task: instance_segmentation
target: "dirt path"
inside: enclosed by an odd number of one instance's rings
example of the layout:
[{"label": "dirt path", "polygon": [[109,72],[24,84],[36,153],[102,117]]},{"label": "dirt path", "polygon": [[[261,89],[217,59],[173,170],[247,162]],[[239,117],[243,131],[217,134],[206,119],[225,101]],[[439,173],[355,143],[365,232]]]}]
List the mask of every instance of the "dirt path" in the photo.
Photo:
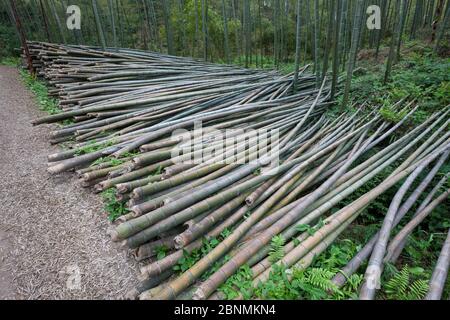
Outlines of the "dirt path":
[{"label": "dirt path", "polygon": [[36,108],[32,94],[21,84],[17,70],[10,67],[0,66],[0,256],[0,299],[110,299],[121,298],[136,282],[136,265],[124,250],[111,243],[106,234],[109,224],[101,213],[102,204],[99,198],[78,186],[74,175],[70,174],[51,176],[46,172],[46,156],[50,153],[57,151],[56,147],[49,146],[47,138],[52,126],[31,127],[30,121],[44,114]]}]

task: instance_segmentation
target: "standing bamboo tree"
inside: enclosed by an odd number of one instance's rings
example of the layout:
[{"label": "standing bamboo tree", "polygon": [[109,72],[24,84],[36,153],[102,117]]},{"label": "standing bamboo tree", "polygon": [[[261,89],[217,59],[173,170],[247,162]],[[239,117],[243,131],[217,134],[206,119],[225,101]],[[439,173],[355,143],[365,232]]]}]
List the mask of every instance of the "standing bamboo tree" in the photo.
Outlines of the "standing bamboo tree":
[{"label": "standing bamboo tree", "polygon": [[363,6],[363,0],[357,0],[356,2],[354,19],[353,24],[353,28],[351,42],[350,55],[348,63],[346,80],[343,100],[341,108],[343,110],[348,103],[349,99],[350,90],[352,77],[355,64],[356,57],[358,49],[358,43],[362,16]]},{"label": "standing bamboo tree", "polygon": [[117,0],[116,5],[114,11],[116,12],[117,18],[117,23],[119,31],[119,38],[121,48],[125,43],[124,38],[124,34],[123,25],[119,8],[120,2],[118,1]]},{"label": "standing bamboo tree", "polygon": [[[194,3],[194,7],[195,25],[194,44],[193,52],[193,56],[195,56],[194,52],[195,52],[197,48],[198,51],[199,45],[199,15],[198,13],[199,9],[198,4],[198,0],[195,0]],[[199,52],[196,53],[199,55]]]},{"label": "standing bamboo tree", "polygon": [[[426,14],[426,17],[424,22],[424,26],[431,27],[433,19],[434,10],[435,4],[435,0],[429,0],[428,2],[428,6]],[[411,2],[413,0],[411,0],[407,2]]]},{"label": "standing bamboo tree", "polygon": [[442,13],[444,9],[445,0],[438,0],[434,15],[434,20],[432,24],[432,32],[430,41],[432,42],[436,39],[436,35],[439,28],[440,18],[441,20]]},{"label": "standing bamboo tree", "polygon": [[326,42],[324,55],[323,60],[323,66],[321,79],[323,80],[325,77],[328,70],[330,49],[332,44],[333,24],[333,18],[335,14],[335,10],[336,0],[330,0],[328,4],[329,12],[328,28],[327,29]]},{"label": "standing bamboo tree", "polygon": [[297,9],[296,13],[297,17],[296,26],[296,45],[295,66],[295,70],[293,86],[293,91],[295,92],[297,91],[297,87],[300,59],[300,55],[301,35],[301,0],[297,0]]},{"label": "standing bamboo tree", "polygon": [[340,34],[339,43],[339,55],[341,68],[341,72],[345,70],[345,53],[346,39],[347,29],[346,29],[348,17],[347,18],[348,10],[348,5],[350,1],[351,0],[343,0],[342,3],[341,23],[340,30],[341,36]]},{"label": "standing bamboo tree", "polygon": [[116,27],[114,13],[114,5],[112,0],[108,0],[109,15],[110,15],[111,24],[113,39],[113,47],[116,48],[117,48],[117,40]]},{"label": "standing bamboo tree", "polygon": [[207,5],[207,0],[201,0],[202,21],[202,25],[203,43],[203,57],[206,62],[208,59],[208,36],[207,17],[207,12],[208,10]]},{"label": "standing bamboo tree", "polygon": [[403,21],[403,15],[404,1],[406,0],[399,0],[401,1],[396,3],[395,12],[395,16],[401,17],[400,18],[395,28],[394,32],[392,36],[389,54],[387,61],[386,69],[384,77],[384,83],[388,82],[393,64],[395,59],[395,51],[398,45],[398,44],[401,40],[401,32]]},{"label": "standing bamboo tree", "polygon": [[150,37],[151,32],[151,28],[150,23],[149,16],[145,0],[141,0],[142,4],[143,12],[146,28],[145,28],[148,39],[147,38],[147,43],[146,48],[149,49],[150,49],[150,43],[151,35]]},{"label": "standing bamboo tree", "polygon": [[251,52],[251,26],[250,9],[250,5],[249,0],[244,0],[243,15],[244,28],[244,32],[245,38],[244,37],[245,49],[245,65],[246,69],[249,65]]},{"label": "standing bamboo tree", "polygon": [[48,41],[51,42],[52,42],[52,39],[49,31],[49,27],[47,15],[45,11],[44,5],[43,4],[43,0],[39,0],[40,9],[43,23],[44,24],[44,28],[47,38]]},{"label": "standing bamboo tree", "polygon": [[308,52],[308,45],[311,45],[309,49],[312,51],[312,43],[313,39],[311,37],[311,42],[308,41],[309,37],[312,33],[310,30],[311,21],[310,10],[309,0],[305,0],[304,2],[303,0],[303,10],[301,10],[305,13],[303,15],[304,19],[303,28],[304,30],[303,34],[304,42],[304,47],[303,60],[306,65],[306,60]]},{"label": "standing bamboo tree", "polygon": [[259,37],[259,41],[260,67],[262,68],[264,67],[263,58],[263,33],[262,24],[261,5],[261,0],[258,0],[258,21]]},{"label": "standing bamboo tree", "polygon": [[224,24],[224,38],[225,60],[228,65],[230,62],[229,46],[228,39],[228,20],[226,7],[225,2],[225,0],[222,0],[222,9]]},{"label": "standing bamboo tree", "polygon": [[[180,21],[180,25],[182,26],[186,24],[186,19],[184,7],[184,2],[183,0],[179,0],[179,8],[180,14],[179,12]],[[183,47],[183,50],[182,50],[185,55],[187,54],[188,43],[187,42],[186,28],[182,28],[182,38],[181,42]]]},{"label": "standing bamboo tree", "polygon": [[408,3],[410,1],[405,0],[403,3],[401,16],[400,19],[401,19],[400,26],[400,33],[399,38],[397,44],[397,49],[395,57],[395,62],[397,62],[400,60],[401,50],[402,37],[405,25],[406,17],[407,17]]},{"label": "standing bamboo tree", "polygon": [[381,42],[386,25],[387,17],[387,13],[388,5],[387,0],[381,0],[381,8],[382,12],[381,19],[381,29],[377,30],[376,47],[376,55],[375,53],[376,58],[378,58]]},{"label": "standing bamboo tree", "polygon": [[61,39],[64,44],[66,43],[66,39],[63,32],[60,19],[55,6],[54,0],[52,0],[48,3],[50,3],[51,9],[53,13],[56,23]]},{"label": "standing bamboo tree", "polygon": [[450,17],[450,2],[447,2],[447,6],[446,10],[445,15],[441,24],[441,26],[438,35],[436,39],[436,44],[435,42],[434,50],[436,53],[438,52],[440,43],[444,37],[446,31],[449,23]]},{"label": "standing bamboo tree", "polygon": [[343,3],[342,0],[337,0],[337,8],[334,26],[335,31],[334,36],[333,44],[334,48],[333,57],[333,69],[332,80],[331,95],[331,99],[335,99],[334,98],[336,91],[338,75],[339,71],[339,46],[340,32],[342,12],[342,7]]},{"label": "standing bamboo tree", "polygon": [[320,18],[319,15],[319,0],[314,0],[314,17],[313,15],[314,23],[314,67],[316,78],[316,89],[320,84],[319,63],[319,44],[318,46],[320,36],[319,23]]},{"label": "standing bamboo tree", "polygon": [[173,55],[174,55],[173,38],[172,30],[170,20],[170,1],[168,0],[164,0],[166,1],[162,1],[162,6],[163,16],[165,28],[167,45],[168,54]]},{"label": "standing bamboo tree", "polygon": [[[239,34],[240,34],[239,28],[237,28],[236,31],[234,38],[235,38],[235,43],[238,59],[239,65],[241,62],[241,49],[240,44],[241,46],[240,38]],[[234,0],[231,1],[232,7],[233,18],[235,21],[238,20],[237,9],[237,5]]]},{"label": "standing bamboo tree", "polygon": [[92,6],[96,24],[97,28],[97,30],[101,45],[103,49],[104,51],[106,47],[105,35],[104,37],[104,35],[102,26],[99,14],[97,0],[92,0]]},{"label": "standing bamboo tree", "polygon": [[27,42],[25,34],[22,25],[19,15],[17,12],[17,8],[16,5],[15,0],[10,0],[10,7],[13,18],[14,18],[17,31],[20,37],[21,44],[25,53],[25,54],[27,61],[27,65],[30,73],[33,74],[34,72],[33,68],[32,59],[29,51]]},{"label": "standing bamboo tree", "polygon": [[279,28],[280,30],[279,24],[279,20],[280,0],[273,0],[273,15],[274,35],[273,54],[274,64],[277,69],[279,68]]}]

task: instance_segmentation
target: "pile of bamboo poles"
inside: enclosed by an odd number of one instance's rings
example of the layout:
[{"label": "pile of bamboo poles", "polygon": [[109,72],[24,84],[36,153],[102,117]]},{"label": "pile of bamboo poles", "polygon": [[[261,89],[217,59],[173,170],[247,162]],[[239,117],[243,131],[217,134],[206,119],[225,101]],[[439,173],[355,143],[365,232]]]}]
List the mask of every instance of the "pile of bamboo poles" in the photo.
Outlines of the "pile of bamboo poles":
[{"label": "pile of bamboo poles", "polygon": [[[382,269],[384,261],[394,261],[402,251],[406,237],[440,203],[447,199],[449,190],[439,195],[439,182],[401,232],[389,242],[394,226],[405,221],[404,217],[435,178],[437,172],[447,160],[450,151],[449,108],[436,113],[419,126],[401,134],[397,132],[418,108],[401,100],[392,108],[407,115],[395,125],[379,116],[376,109],[365,115],[359,112],[329,120],[323,113],[329,103],[329,86],[326,78],[317,89],[316,80],[304,67],[298,76],[297,91],[293,92],[293,75],[282,76],[278,73],[244,69],[145,52],[124,49],[101,51],[97,48],[30,42],[30,50],[38,75],[48,80],[52,94],[58,97],[62,112],[36,120],[34,124],[57,122],[70,119],[74,122],[54,131],[51,138],[52,143],[72,142],[70,149],[48,156],[50,173],[75,170],[82,185],[99,192],[114,188],[117,200],[124,204],[130,212],[120,217],[109,233],[114,241],[122,241],[143,264],[141,271],[142,282],[129,297],[145,299],[192,298],[196,299],[221,298],[218,288],[243,265],[251,267],[255,285],[268,279],[273,264],[304,269],[362,214],[365,208],[380,195],[406,178],[393,200],[380,230],[333,280],[338,287],[369,258],[369,265],[360,298],[373,298],[376,290],[368,284],[375,268]],[[204,240],[220,237],[225,230],[229,231],[222,241],[189,269],[179,273],[173,268],[184,255],[202,247]],[[350,204],[333,213],[332,209],[374,177],[397,163],[401,163],[383,182]],[[287,241],[282,259],[276,263],[269,259],[270,240],[281,234]],[[252,130],[268,132],[276,131],[278,139],[270,142],[262,154],[256,137],[245,134]],[[404,202],[404,197],[420,173],[428,170],[426,177]],[[297,225],[318,225],[316,233],[300,232]],[[160,260],[154,260],[158,248],[164,245],[170,252]],[[433,278],[432,292],[442,284],[442,271]],[[220,267],[202,282],[197,282],[218,262]],[[222,146],[222,137],[235,138],[235,144]],[[448,259],[448,243],[443,249],[442,269]],[[210,156],[197,162],[191,160],[206,153]],[[201,135],[193,129],[200,121],[202,125]],[[440,295],[430,292],[430,298]]]}]

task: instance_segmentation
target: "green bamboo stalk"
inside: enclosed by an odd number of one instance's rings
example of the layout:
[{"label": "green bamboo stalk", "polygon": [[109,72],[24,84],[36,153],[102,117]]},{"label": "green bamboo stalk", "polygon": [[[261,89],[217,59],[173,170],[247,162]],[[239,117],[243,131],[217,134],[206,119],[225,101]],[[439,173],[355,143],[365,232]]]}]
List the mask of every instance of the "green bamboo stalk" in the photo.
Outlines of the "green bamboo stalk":
[{"label": "green bamboo stalk", "polygon": [[[362,263],[368,259],[371,253],[379,235],[377,232],[366,244],[332,280],[338,287],[342,287],[346,283],[348,278],[360,267]],[[446,159],[449,154],[444,154],[422,182],[399,209],[394,222],[394,228],[406,214],[420,195],[424,191]],[[422,205],[418,208],[417,212],[422,211],[431,200],[434,195],[442,185],[447,178],[443,177],[440,181],[433,189],[422,203]],[[397,256],[394,252],[392,260],[390,261],[395,261]]]},{"label": "green bamboo stalk", "polygon": [[[372,253],[369,262],[365,275],[365,279],[360,290],[360,299],[367,300],[373,299],[375,295],[378,281],[382,271],[382,264],[387,245],[394,221],[400,202],[408,189],[423,168],[419,165],[415,170],[408,178],[396,194],[392,201],[381,228],[379,236]],[[426,161],[422,161],[422,166],[430,162],[435,158],[428,156]]]},{"label": "green bamboo stalk", "polygon": [[62,43],[66,44],[66,39],[64,33],[62,29],[61,22],[55,6],[54,0],[51,0],[49,3],[54,16],[59,33],[62,41]]},{"label": "green bamboo stalk", "polygon": [[409,222],[403,227],[391,241],[388,246],[386,250],[385,261],[391,260],[393,254],[401,243],[405,240],[424,219],[429,215],[438,204],[448,199],[450,193],[450,189],[443,193],[420,212]]},{"label": "green bamboo stalk", "polygon": [[355,14],[353,24],[352,38],[351,42],[350,55],[347,69],[347,73],[343,100],[341,108],[343,110],[347,105],[349,101],[350,89],[351,85],[351,81],[355,64],[354,63],[357,54],[358,48],[357,49],[360,30],[359,31],[360,23],[362,18],[363,0],[357,0],[355,4],[356,6]]},{"label": "green bamboo stalk", "polygon": [[448,234],[443,246],[437,262],[431,278],[429,286],[429,290],[424,300],[440,300],[443,292],[448,272],[450,263],[450,229]]},{"label": "green bamboo stalk", "polygon": [[300,56],[301,34],[301,0],[297,0],[297,9],[296,14],[297,18],[296,23],[296,43],[295,64],[295,70],[293,88],[293,90],[294,94],[297,90],[298,82],[298,77],[300,61]]},{"label": "green bamboo stalk", "polygon": [[97,0],[92,0],[92,7],[95,19],[97,30],[100,41],[100,43],[104,51],[106,48],[106,42],[103,30],[101,21],[100,19],[98,7]]}]

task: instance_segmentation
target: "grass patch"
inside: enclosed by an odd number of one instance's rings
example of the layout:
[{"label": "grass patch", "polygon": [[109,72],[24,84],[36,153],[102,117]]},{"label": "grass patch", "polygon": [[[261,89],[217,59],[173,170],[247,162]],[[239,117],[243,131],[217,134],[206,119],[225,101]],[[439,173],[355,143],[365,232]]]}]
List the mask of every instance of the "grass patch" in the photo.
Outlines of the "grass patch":
[{"label": "grass patch", "polygon": [[[115,141],[111,141],[103,143],[96,145],[96,141],[95,140],[91,140],[88,144],[76,150],[75,155],[80,156],[78,155],[83,155],[92,153],[103,149],[111,146],[115,144]],[[98,164],[108,161],[107,158],[110,160],[112,159],[108,157],[106,157],[98,159]]]},{"label": "grass patch", "polygon": [[104,191],[103,191],[101,195],[104,203],[104,209],[108,214],[108,220],[112,222],[116,220],[121,216],[127,214],[129,211],[126,207],[124,203],[117,201],[116,197],[115,196],[116,192],[116,188],[111,188]]},{"label": "grass patch", "polygon": [[0,60],[0,65],[2,65],[14,67],[18,67],[20,64],[20,58],[16,57],[5,57]]},{"label": "grass patch", "polygon": [[[406,43],[402,51],[401,60],[393,66],[390,82],[384,83],[385,63],[377,63],[365,61],[358,61],[362,70],[352,77],[351,99],[359,105],[364,102],[368,102],[367,112],[373,111],[373,107],[380,107],[380,115],[388,121],[397,122],[403,115],[394,112],[391,108],[395,103],[404,98],[408,101],[415,100],[419,107],[411,119],[412,124],[420,124],[433,113],[450,104],[450,59],[437,56],[429,45],[423,44],[416,50],[411,50],[411,46],[417,47],[417,43]],[[339,107],[343,97],[341,94],[337,99],[339,105],[333,108],[331,114],[338,114],[335,109],[340,111]],[[346,111],[352,111],[348,107]]]},{"label": "grass patch", "polygon": [[44,82],[40,81],[33,75],[32,75],[27,71],[23,69],[19,69],[19,72],[24,83],[29,90],[32,91],[35,96],[37,102],[40,110],[44,111],[51,115],[57,114],[63,111],[58,107],[57,100],[50,97],[49,98],[48,89]]}]

